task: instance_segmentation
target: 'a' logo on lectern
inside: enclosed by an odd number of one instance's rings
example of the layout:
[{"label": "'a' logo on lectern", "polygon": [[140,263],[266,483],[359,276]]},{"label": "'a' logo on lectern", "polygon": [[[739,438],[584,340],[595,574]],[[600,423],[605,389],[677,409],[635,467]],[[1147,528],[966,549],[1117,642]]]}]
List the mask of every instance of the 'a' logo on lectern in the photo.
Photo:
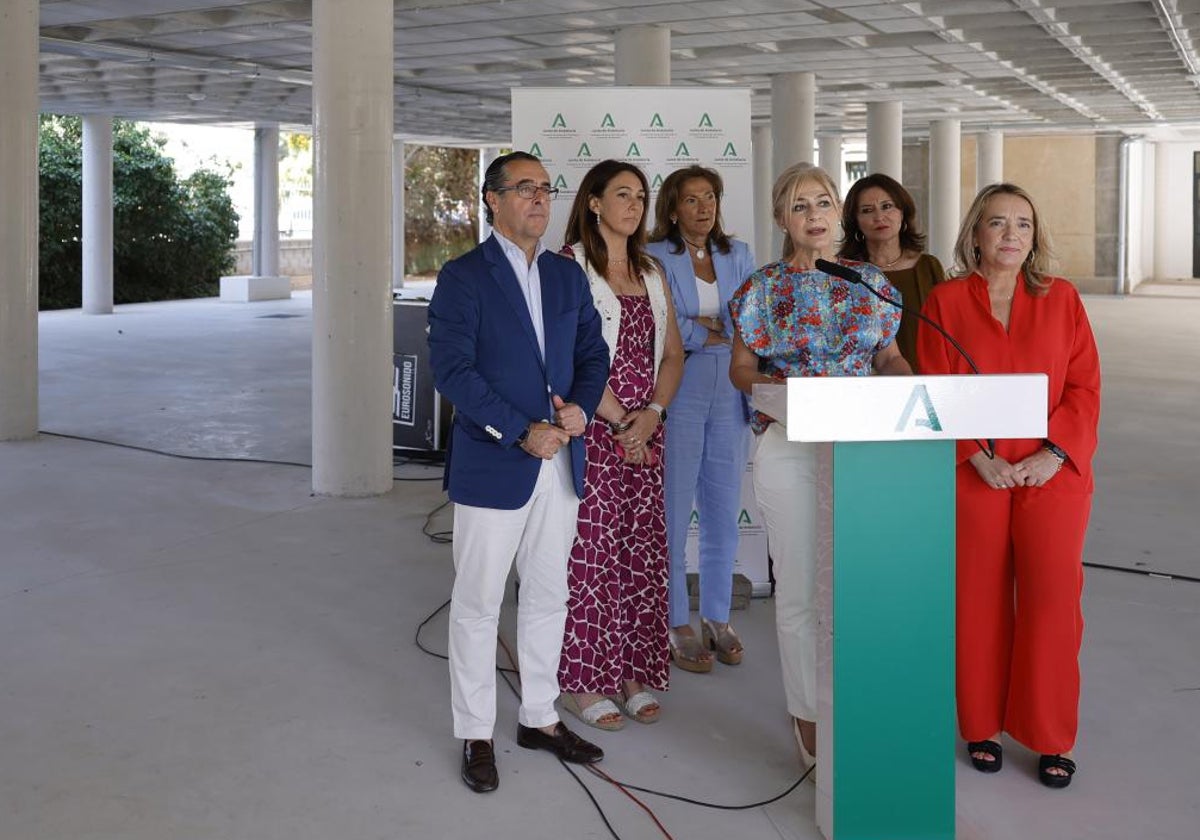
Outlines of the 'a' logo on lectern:
[{"label": "'a' logo on lectern", "polygon": [[[912,425],[929,429],[933,431],[943,431],[935,408],[925,385],[919,384],[914,386],[895,429],[898,432],[904,432],[909,426],[911,420]],[[924,417],[913,415],[919,402],[925,415]]]}]

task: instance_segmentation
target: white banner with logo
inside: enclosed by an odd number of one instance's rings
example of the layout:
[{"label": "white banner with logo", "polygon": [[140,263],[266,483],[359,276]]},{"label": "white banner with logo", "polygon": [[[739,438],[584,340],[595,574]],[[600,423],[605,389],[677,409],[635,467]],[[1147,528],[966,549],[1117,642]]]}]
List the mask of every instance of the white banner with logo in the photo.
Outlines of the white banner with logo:
[{"label": "white banner with logo", "polygon": [[753,179],[751,151],[750,90],[676,87],[512,88],[513,149],[530,152],[540,158],[558,192],[544,242],[552,251],[561,246],[567,217],[582,176],[597,163],[609,157],[635,163],[646,175],[651,193],[647,207],[647,231],[653,227],[653,206],[661,183],[671,171],[696,164],[716,170],[724,180],[725,192],[721,205],[725,231],[751,244],[754,240]]},{"label": "white banner with logo", "polygon": [[[748,462],[742,477],[741,490],[741,503],[738,518],[739,542],[734,571],[743,575],[751,581],[756,597],[770,594],[767,535],[765,523],[755,501],[753,482],[753,462]],[[688,529],[687,546],[688,572],[697,571],[699,552],[699,512],[693,508]]]},{"label": "white banner with logo", "polygon": [[[674,170],[698,164],[718,171],[724,182],[722,218],[725,231],[749,243],[754,243],[753,176],[751,152],[751,107],[750,90],[676,87],[513,88],[512,92],[513,148],[539,156],[558,192],[544,240],[546,247],[557,250],[563,243],[563,231],[581,179],[592,166],[608,157],[636,164],[647,176],[651,193],[647,206],[647,230],[652,229],[654,203],[663,180]],[[740,543],[734,571],[751,579],[756,596],[769,593],[766,530],[753,495],[752,466],[748,464],[743,478],[739,522]],[[687,546],[689,572],[696,569],[698,554],[698,514],[693,510]]]}]

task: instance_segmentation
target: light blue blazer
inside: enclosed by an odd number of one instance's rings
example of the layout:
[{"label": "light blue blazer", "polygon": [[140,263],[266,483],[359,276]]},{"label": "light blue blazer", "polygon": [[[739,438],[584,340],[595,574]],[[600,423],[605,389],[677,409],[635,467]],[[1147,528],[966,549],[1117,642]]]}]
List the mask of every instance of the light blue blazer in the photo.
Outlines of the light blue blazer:
[{"label": "light blue blazer", "polygon": [[[678,253],[672,253],[673,243],[665,240],[648,244],[646,250],[663,264],[671,292],[685,352],[730,353],[729,344],[704,345],[708,331],[693,320],[699,313],[699,301],[691,259],[686,249]],[[756,268],[749,247],[743,241],[732,239],[729,253],[711,252],[718,287],[720,316],[725,324],[726,336],[733,339],[732,320],[728,311],[729,302],[737,290]]]}]

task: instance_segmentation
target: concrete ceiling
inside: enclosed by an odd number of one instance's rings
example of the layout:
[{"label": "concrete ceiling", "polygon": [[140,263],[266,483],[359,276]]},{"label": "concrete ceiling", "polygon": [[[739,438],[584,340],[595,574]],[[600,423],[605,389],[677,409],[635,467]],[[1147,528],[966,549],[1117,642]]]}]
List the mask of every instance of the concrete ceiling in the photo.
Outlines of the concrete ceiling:
[{"label": "concrete ceiling", "polygon": [[[933,118],[957,117],[965,129],[1150,131],[1157,126],[1200,126],[1200,62],[1191,35],[1200,25],[1200,0],[691,0],[395,0],[395,122],[398,135],[502,143],[510,137],[509,87],[613,84],[614,30],[633,24],[657,24],[671,28],[673,84],[750,87],[755,119],[769,119],[771,76],[782,72],[813,71],[817,80],[817,131],[863,133],[867,101],[903,100],[906,131],[922,135]],[[293,127],[311,124],[311,2],[307,0],[41,0],[40,92],[43,111],[65,113],[104,112],[127,118],[190,122],[270,121]]]}]

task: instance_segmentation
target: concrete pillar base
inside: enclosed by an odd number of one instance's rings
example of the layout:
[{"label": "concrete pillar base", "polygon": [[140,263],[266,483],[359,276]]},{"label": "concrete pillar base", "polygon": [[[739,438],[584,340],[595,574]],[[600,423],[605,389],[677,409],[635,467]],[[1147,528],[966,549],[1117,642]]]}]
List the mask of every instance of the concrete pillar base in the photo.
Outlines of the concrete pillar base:
[{"label": "concrete pillar base", "polygon": [[249,302],[265,300],[291,299],[291,282],[289,277],[276,276],[235,275],[220,277],[220,301],[225,302]]}]

